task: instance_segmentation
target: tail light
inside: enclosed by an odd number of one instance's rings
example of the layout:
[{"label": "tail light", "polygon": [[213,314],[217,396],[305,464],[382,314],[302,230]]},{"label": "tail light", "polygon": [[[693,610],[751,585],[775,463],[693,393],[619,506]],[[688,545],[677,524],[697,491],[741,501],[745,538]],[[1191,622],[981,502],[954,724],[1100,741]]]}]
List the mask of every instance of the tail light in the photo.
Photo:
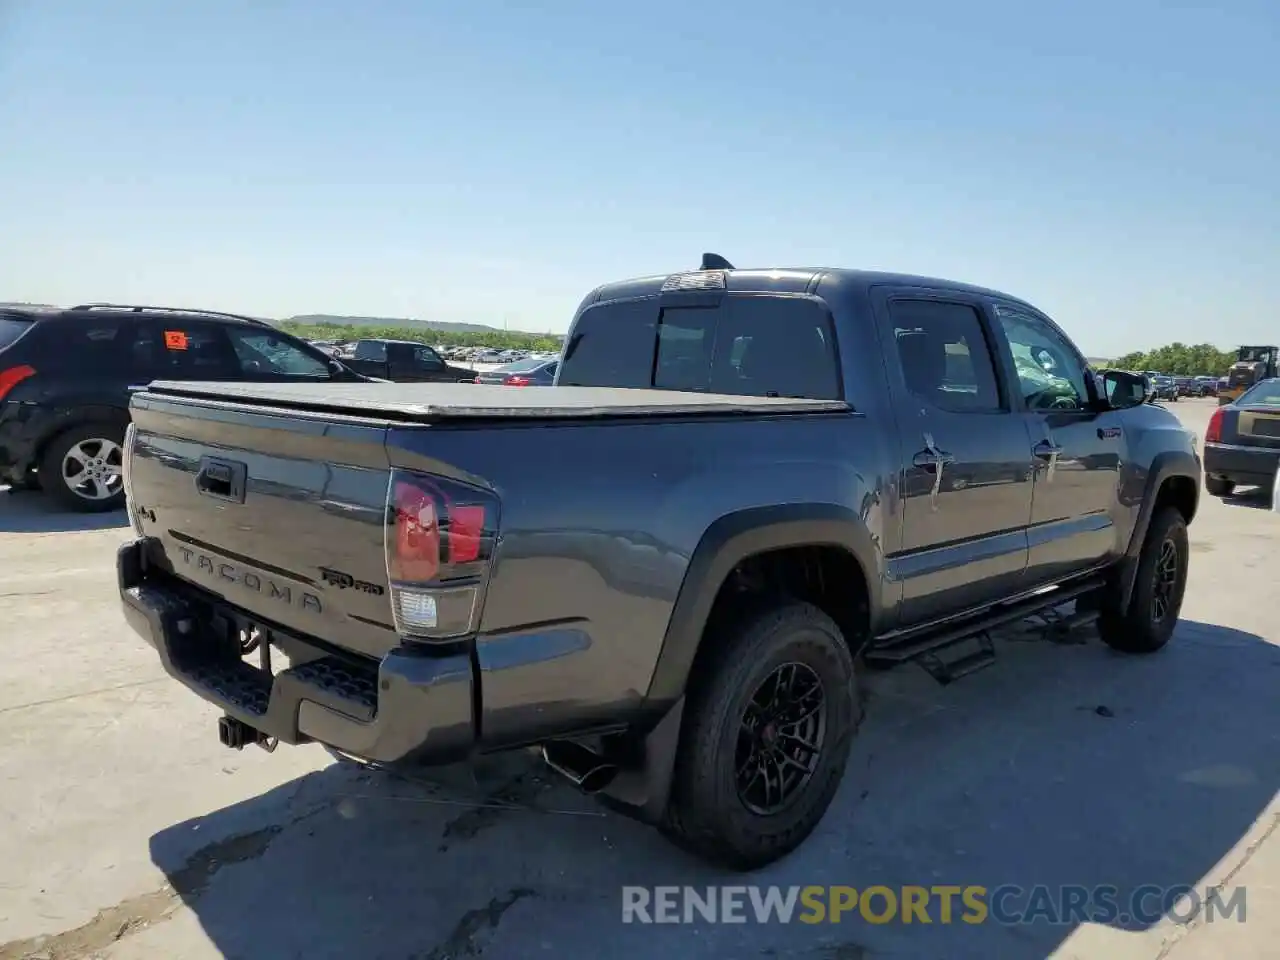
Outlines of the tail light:
[{"label": "tail light", "polygon": [[505,385],[514,386],[528,386],[533,382],[528,378],[516,375],[508,375],[504,381]]},{"label": "tail light", "polygon": [[1222,423],[1224,415],[1224,408],[1217,408],[1212,414],[1207,427],[1205,437],[1205,443],[1217,443],[1221,441],[1222,427]]},{"label": "tail light", "polygon": [[478,622],[481,592],[491,558],[498,527],[498,500],[491,493],[445,478],[395,470],[390,478],[385,546],[393,616],[397,631],[403,636],[431,640],[449,640],[475,631]]},{"label": "tail light", "polygon": [[0,370],[0,401],[3,401],[13,388],[23,381],[35,375],[36,369],[26,365],[20,365]]}]

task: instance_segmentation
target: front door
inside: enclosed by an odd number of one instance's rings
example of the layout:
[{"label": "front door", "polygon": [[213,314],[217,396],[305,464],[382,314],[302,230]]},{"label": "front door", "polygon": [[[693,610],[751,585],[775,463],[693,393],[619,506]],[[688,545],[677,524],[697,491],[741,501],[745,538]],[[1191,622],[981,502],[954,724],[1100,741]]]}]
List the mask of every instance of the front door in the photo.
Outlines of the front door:
[{"label": "front door", "polygon": [[1029,538],[1028,579],[1032,586],[1085,570],[1116,557],[1127,545],[1118,541],[1119,474],[1124,446],[1123,419],[1118,411],[1102,410],[1090,370],[1073,345],[1049,320],[1022,305],[997,301],[992,305],[1000,333],[1006,338],[1014,367],[1008,378],[1017,385],[1015,402],[1020,404],[1032,440],[1036,466]]},{"label": "front door", "polygon": [[900,486],[903,504],[900,550],[888,559],[890,571],[903,585],[901,626],[913,625],[1008,597],[1021,589],[1027,561],[1027,527],[1031,513],[1033,465],[1025,419],[1011,408],[1007,392],[1000,389],[991,336],[980,302],[955,293],[909,288],[881,292],[874,297],[883,332],[894,345],[888,370],[897,413],[901,456]]}]

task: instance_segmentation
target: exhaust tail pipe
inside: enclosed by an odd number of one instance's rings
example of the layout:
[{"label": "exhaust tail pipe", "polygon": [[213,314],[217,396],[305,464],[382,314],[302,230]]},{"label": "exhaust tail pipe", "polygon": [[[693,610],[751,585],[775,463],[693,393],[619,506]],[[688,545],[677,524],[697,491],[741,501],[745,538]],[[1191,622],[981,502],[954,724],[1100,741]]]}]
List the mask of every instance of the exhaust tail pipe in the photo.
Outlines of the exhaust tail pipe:
[{"label": "exhaust tail pipe", "polygon": [[542,746],[542,755],[547,765],[570,781],[584,793],[590,795],[598,793],[611,783],[618,772],[618,767],[585,746],[569,741],[553,741]]}]

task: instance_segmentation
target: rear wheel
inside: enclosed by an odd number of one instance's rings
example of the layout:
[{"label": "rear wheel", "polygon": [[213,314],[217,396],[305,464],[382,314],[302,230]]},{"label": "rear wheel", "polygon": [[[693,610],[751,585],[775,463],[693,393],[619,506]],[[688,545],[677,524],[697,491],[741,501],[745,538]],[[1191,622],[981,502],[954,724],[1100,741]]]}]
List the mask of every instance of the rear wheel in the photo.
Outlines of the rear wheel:
[{"label": "rear wheel", "polygon": [[1184,596],[1188,570],[1189,548],[1186,523],[1181,513],[1175,507],[1163,507],[1153,517],[1140,555],[1133,589],[1128,605],[1123,609],[1113,600],[1103,604],[1097,624],[1103,641],[1114,649],[1128,653],[1151,653],[1164,647],[1175,630]]},{"label": "rear wheel", "polygon": [[699,856],[734,869],[751,870],[777,860],[798,847],[822,819],[839,786],[860,716],[852,656],[836,624],[814,606],[785,600],[751,615],[705,640],[712,645],[691,684],[670,802],[662,828],[672,840]]},{"label": "rear wheel", "polygon": [[41,485],[45,492],[63,506],[82,512],[105,512],[121,508],[126,500],[122,480],[124,427],[108,422],[92,422],[71,428],[52,440],[42,455],[39,474]]},{"label": "rear wheel", "polygon": [[1206,492],[1215,497],[1225,497],[1229,496],[1234,492],[1235,484],[1233,481],[1205,476],[1204,483]]}]

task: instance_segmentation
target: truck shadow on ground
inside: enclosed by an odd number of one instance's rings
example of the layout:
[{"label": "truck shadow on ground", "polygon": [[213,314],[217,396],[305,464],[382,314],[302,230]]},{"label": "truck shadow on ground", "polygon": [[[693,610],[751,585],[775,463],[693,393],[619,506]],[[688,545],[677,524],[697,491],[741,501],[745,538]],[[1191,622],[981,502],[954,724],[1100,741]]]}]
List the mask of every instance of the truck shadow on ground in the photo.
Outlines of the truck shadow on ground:
[{"label": "truck shadow on ground", "polygon": [[[1084,645],[1051,643],[1014,628],[1000,636],[997,666],[944,689],[911,666],[866,680],[868,713],[840,793],[819,830],[791,857],[749,877],[727,874],[682,855],[649,829],[609,814],[557,782],[528,754],[492,759],[474,776],[458,768],[425,772],[411,781],[339,763],[258,797],[168,829],[153,838],[151,855],[212,945],[226,957],[508,958],[567,955],[833,958],[916,957],[1041,959],[1073,933],[1081,918],[1019,923],[943,923],[935,900],[930,924],[869,923],[854,912],[837,924],[623,925],[622,885],[799,884],[986,886],[1116,887],[1121,910],[1144,884],[1166,889],[1219,882],[1219,863],[1257,824],[1280,784],[1279,647],[1249,633],[1183,620],[1170,648],[1150,658],[1120,657],[1087,633]],[[1106,919],[1121,935],[1151,925],[1145,916]],[[1004,906],[1016,913],[1027,901],[1013,897]]]},{"label": "truck shadow on ground", "polygon": [[1224,505],[1265,510],[1270,510],[1272,506],[1271,497],[1271,490],[1264,487],[1255,487],[1253,488],[1246,488],[1229,496],[1221,498]]},{"label": "truck shadow on ground", "polygon": [[85,531],[121,528],[129,525],[126,511],[122,509],[105,513],[78,513],[55,505],[44,495],[35,491],[15,491],[0,487],[0,533],[51,533]]}]

